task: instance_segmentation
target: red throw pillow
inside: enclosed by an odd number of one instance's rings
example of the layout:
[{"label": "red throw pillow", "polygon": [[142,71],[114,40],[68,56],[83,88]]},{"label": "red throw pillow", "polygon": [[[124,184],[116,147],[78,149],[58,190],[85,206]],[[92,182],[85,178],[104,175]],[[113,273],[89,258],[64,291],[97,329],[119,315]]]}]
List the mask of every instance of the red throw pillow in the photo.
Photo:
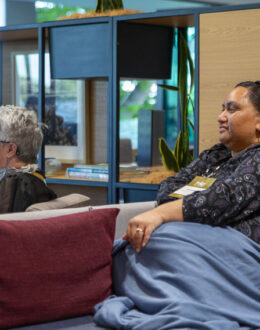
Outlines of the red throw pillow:
[{"label": "red throw pillow", "polygon": [[23,325],[51,321],[91,313],[94,305],[110,295],[112,286],[111,269],[112,262],[111,253],[113,244],[115,228],[115,220],[119,210],[115,208],[108,208],[38,220],[15,221],[11,220],[0,220],[0,328],[6,328]]}]

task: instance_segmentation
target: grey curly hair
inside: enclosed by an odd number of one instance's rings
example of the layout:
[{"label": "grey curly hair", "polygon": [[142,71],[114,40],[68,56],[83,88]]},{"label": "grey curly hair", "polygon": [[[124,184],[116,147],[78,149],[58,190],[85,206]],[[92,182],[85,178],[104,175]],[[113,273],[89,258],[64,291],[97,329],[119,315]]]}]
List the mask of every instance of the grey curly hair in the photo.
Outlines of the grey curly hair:
[{"label": "grey curly hair", "polygon": [[24,108],[12,105],[8,105],[4,106],[0,106],[0,141],[12,142],[17,145],[18,149],[17,157],[22,161],[26,163],[32,164],[37,163],[37,156],[41,146],[43,139],[43,135],[38,123],[37,116],[36,112],[32,110],[28,110]]}]

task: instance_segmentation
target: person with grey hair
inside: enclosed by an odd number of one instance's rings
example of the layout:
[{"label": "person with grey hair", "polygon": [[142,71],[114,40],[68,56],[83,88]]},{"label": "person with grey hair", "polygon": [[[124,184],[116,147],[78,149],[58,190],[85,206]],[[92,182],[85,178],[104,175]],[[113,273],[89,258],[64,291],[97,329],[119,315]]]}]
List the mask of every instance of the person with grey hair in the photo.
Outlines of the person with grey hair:
[{"label": "person with grey hair", "polygon": [[1,196],[0,213],[25,211],[27,207],[34,203],[43,202],[56,198],[56,194],[47,187],[43,173],[38,169],[37,156],[43,141],[43,135],[37,119],[36,113],[25,108],[10,105],[0,106],[0,192]]}]

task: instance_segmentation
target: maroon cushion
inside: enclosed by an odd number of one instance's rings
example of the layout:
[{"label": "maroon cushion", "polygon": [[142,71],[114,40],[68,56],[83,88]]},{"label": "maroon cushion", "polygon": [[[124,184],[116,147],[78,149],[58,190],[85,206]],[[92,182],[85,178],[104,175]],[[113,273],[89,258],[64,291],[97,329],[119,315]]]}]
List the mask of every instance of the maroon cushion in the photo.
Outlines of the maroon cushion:
[{"label": "maroon cushion", "polygon": [[109,208],[39,220],[14,221],[0,220],[0,328],[6,328],[28,324],[38,323],[87,314],[92,312],[94,305],[110,295],[112,282],[111,275],[111,266],[112,262],[111,253],[113,244],[115,228],[115,220],[119,210],[115,208]]}]

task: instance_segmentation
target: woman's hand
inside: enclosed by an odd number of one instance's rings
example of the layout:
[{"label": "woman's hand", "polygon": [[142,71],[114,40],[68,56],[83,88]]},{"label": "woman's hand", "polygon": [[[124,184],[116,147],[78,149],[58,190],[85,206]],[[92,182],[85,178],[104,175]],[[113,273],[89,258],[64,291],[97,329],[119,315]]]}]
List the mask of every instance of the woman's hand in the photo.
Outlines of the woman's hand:
[{"label": "woman's hand", "polygon": [[122,237],[122,239],[127,239],[130,243],[139,253],[144,246],[145,246],[148,241],[150,237],[152,232],[163,223],[163,218],[157,210],[158,209],[153,209],[153,210],[142,213],[136,216],[129,221],[128,226],[125,233]]},{"label": "woman's hand", "polygon": [[162,224],[166,222],[177,221],[183,221],[183,214],[182,210],[183,200],[179,199],[174,201],[163,204],[149,211],[140,214],[136,216],[130,220],[127,227],[126,232],[121,238],[129,241],[131,245],[135,248],[137,252],[140,252],[142,248],[146,245],[153,231]]}]

